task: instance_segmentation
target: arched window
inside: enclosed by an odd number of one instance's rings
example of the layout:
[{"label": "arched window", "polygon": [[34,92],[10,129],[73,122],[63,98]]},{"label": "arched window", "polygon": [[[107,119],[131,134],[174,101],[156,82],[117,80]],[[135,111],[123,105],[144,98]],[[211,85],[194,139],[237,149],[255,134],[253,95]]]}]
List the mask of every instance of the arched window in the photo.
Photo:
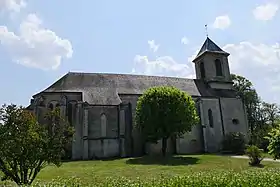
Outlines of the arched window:
[{"label": "arched window", "polygon": [[72,103],[68,103],[67,108],[67,115],[69,124],[72,125],[72,122],[73,118],[72,120],[73,112],[73,104]]},{"label": "arched window", "polygon": [[101,114],[101,137],[106,137],[107,133],[107,119],[105,114],[103,114],[105,113]]},{"label": "arched window", "polygon": [[213,127],[213,117],[212,110],[210,109],[208,109],[208,115],[209,125],[212,129]]},{"label": "arched window", "polygon": [[204,62],[201,62],[200,65],[200,70],[201,78],[204,79],[205,77],[205,71]]},{"label": "arched window", "polygon": [[216,75],[217,76],[222,76],[223,75],[222,70],[222,64],[220,60],[218,59],[215,60]]},{"label": "arched window", "polygon": [[54,107],[52,103],[50,103],[48,107],[51,111],[55,108]]}]

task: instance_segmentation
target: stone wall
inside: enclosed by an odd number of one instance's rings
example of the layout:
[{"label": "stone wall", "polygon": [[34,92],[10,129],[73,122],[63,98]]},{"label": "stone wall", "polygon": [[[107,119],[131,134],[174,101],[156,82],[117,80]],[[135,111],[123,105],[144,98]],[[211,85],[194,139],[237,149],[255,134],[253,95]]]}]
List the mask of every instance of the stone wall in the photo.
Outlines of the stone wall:
[{"label": "stone wall", "polygon": [[[204,146],[205,144],[204,151],[207,152],[216,152],[220,150],[221,148],[221,143],[223,139],[223,123],[221,117],[221,113],[222,115],[219,105],[219,99],[217,98],[202,98],[200,102],[202,103],[200,104],[201,110],[201,114],[202,118],[201,121],[203,128]],[[211,128],[210,124],[210,120],[209,111],[210,109],[212,114],[213,125]],[[230,107],[230,106],[231,105],[227,106]]]},{"label": "stone wall", "polygon": [[199,153],[204,151],[203,148],[203,141],[202,132],[202,128],[200,124],[193,126],[191,132],[189,132],[185,133],[182,137],[177,139],[176,142],[176,150],[177,154],[184,154]]},{"label": "stone wall", "polygon": [[119,156],[119,149],[118,122],[118,106],[85,106],[84,110],[88,111],[87,119],[83,120],[88,123],[88,136],[84,138],[84,145],[88,140],[88,147],[83,151],[88,151],[88,153],[84,153],[84,155],[88,154],[88,158],[83,159],[105,158],[110,157]]},{"label": "stone wall", "polygon": [[[72,160],[102,158],[119,156],[123,157],[140,156],[146,153],[152,154],[161,152],[161,141],[157,144],[147,144],[142,140],[140,132],[135,127],[135,111],[139,95],[119,95],[123,103],[119,106],[94,106],[88,105],[82,102],[81,94],[77,93],[61,94],[50,93],[34,99],[37,105],[34,110],[40,121],[42,121],[44,114],[47,112],[49,103],[59,103],[62,115],[67,115],[67,103],[73,102],[74,104],[72,120],[72,124],[75,130],[74,140],[72,144]],[[180,154],[195,153],[204,151],[211,152],[215,152],[221,150],[221,143],[224,133],[233,132],[242,132],[247,136],[248,129],[248,125],[243,105],[240,99],[232,98],[203,98],[198,102],[201,116],[201,124],[194,126],[191,132],[185,134],[183,137],[176,140],[176,152]],[[170,141],[168,145],[168,152],[174,152],[174,144]],[[210,127],[209,114],[209,108],[212,112],[213,127]]]},{"label": "stone wall", "polygon": [[83,157],[83,123],[84,113],[83,106],[82,102],[78,102],[76,106],[76,114],[74,115],[73,126],[75,130],[72,146],[72,159],[75,160],[81,160]]},{"label": "stone wall", "polygon": [[82,152],[83,154],[82,145],[82,140],[83,136],[82,131],[83,114],[82,105],[82,94],[80,93],[45,93],[43,94],[38,96],[34,98],[34,113],[36,114],[37,118],[40,123],[44,123],[44,116],[48,111],[51,103],[55,105],[58,104],[63,118],[67,119],[67,104],[70,102],[74,102],[74,104],[72,116],[73,122],[72,124],[75,129],[75,133],[72,144],[72,158],[75,159],[82,159]]},{"label": "stone wall", "polygon": [[241,99],[233,98],[221,98],[221,106],[223,113],[223,119],[224,123],[225,133],[226,134],[230,132],[241,132],[246,135],[246,139],[248,139],[248,123],[245,110],[243,103]]},{"label": "stone wall", "polygon": [[82,101],[82,97],[81,93],[64,93],[66,94],[58,93],[45,93],[41,95],[34,98],[34,106],[35,104],[34,110],[39,122],[44,122],[44,116],[48,109],[48,108],[52,102],[54,104],[59,104],[62,116],[66,116],[66,107],[67,103],[71,101],[75,101],[77,102]]},{"label": "stone wall", "polygon": [[139,99],[139,95],[119,95],[121,99],[124,104],[130,103],[131,107],[132,127],[132,141],[130,142],[131,144],[132,149],[130,153],[127,155],[132,156],[142,156],[144,153],[144,145],[145,145],[141,137],[141,135],[139,131],[135,128],[135,121],[134,116],[135,118],[135,113],[138,97]]},{"label": "stone wall", "polygon": [[[160,140],[156,143],[146,143],[145,146],[145,153],[149,155],[161,155],[162,153],[162,140]],[[167,141],[166,155],[167,154],[173,154],[175,153],[175,149],[173,140],[170,137]]]},{"label": "stone wall", "polygon": [[[203,116],[202,120],[202,125],[204,126],[203,131],[204,143],[206,152],[215,152],[220,151],[222,147],[222,143],[224,135],[231,132],[240,132],[245,134],[247,139],[248,131],[248,124],[242,101],[236,98],[202,98],[201,103],[202,110],[201,116]],[[210,127],[209,115],[208,110],[210,109],[212,110],[213,122],[213,127]],[[237,120],[237,125],[236,123]]]}]

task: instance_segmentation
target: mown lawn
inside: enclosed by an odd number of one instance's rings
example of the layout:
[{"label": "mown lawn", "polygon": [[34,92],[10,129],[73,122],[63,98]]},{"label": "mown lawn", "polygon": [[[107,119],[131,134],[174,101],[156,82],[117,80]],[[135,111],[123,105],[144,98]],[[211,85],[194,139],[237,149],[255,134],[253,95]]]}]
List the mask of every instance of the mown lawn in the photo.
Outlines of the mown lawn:
[{"label": "mown lawn", "polygon": [[80,183],[85,186],[99,183],[102,184],[108,178],[118,180],[120,177],[131,180],[152,181],[153,179],[168,178],[179,176],[190,176],[196,173],[202,172],[207,173],[217,172],[222,173],[230,172],[235,173],[239,173],[248,170],[248,171],[255,170],[252,172],[264,170],[265,171],[270,168],[280,168],[280,163],[274,162],[263,162],[263,167],[254,168],[248,166],[248,160],[244,159],[232,158],[228,156],[204,155],[188,155],[184,156],[179,156],[169,157],[164,159],[160,157],[151,157],[131,158],[101,161],[84,161],[66,162],[60,167],[49,166],[43,169],[39,175],[37,182],[43,183],[47,182],[48,183],[52,181],[68,181],[76,179]]},{"label": "mown lawn", "polygon": [[264,158],[272,158],[273,160],[273,156],[267,153],[263,153]]}]

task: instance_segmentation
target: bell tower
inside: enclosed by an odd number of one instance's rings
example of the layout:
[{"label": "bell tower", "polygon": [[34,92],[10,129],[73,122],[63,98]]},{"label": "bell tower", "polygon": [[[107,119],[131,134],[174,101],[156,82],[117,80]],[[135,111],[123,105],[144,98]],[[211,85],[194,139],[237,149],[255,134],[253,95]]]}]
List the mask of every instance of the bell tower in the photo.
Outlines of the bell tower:
[{"label": "bell tower", "polygon": [[196,78],[199,79],[204,80],[211,88],[216,89],[232,89],[233,84],[231,80],[229,65],[228,61],[228,57],[230,54],[224,51],[217,45],[207,36],[207,37],[199,52],[193,61],[195,64]]}]

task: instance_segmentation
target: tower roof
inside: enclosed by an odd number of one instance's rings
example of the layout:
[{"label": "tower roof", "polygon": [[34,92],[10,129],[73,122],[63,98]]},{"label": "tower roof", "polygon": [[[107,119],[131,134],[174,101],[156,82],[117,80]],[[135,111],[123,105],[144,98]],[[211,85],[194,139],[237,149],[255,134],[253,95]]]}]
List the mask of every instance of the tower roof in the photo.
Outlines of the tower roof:
[{"label": "tower roof", "polygon": [[205,41],[197,55],[193,61],[194,61],[198,58],[203,54],[207,52],[217,53],[227,55],[227,56],[230,54],[224,51],[216,44],[208,37],[207,37]]}]

